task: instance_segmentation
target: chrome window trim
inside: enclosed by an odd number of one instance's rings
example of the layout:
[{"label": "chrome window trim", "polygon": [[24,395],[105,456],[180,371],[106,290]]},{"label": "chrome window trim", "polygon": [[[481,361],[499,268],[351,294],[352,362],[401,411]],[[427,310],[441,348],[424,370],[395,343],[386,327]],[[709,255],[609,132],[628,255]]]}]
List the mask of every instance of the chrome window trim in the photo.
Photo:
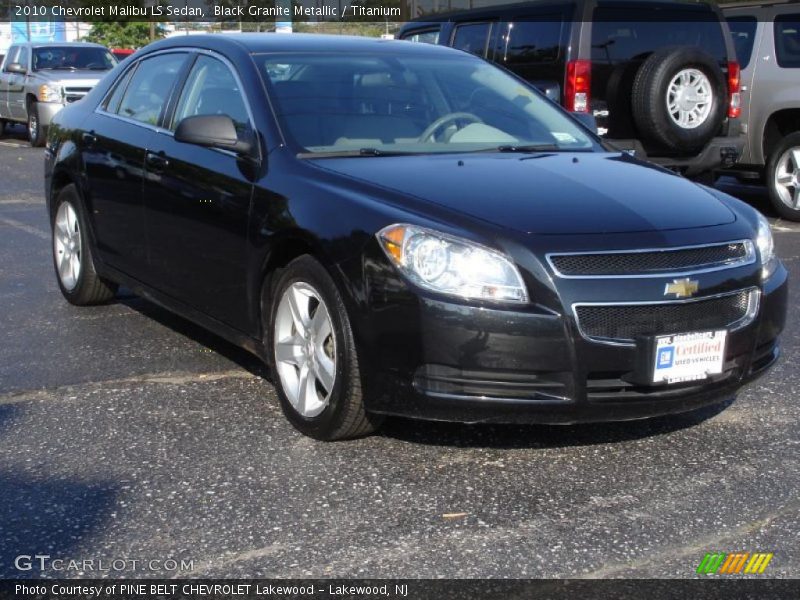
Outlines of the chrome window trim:
[{"label": "chrome window trim", "polygon": [[[558,277],[564,279],[636,279],[643,278],[676,277],[713,272],[754,264],[758,260],[754,242],[748,238],[723,242],[662,248],[619,250],[567,252],[556,252],[546,254],[546,259],[554,274]],[[742,243],[748,252],[745,257],[730,262],[709,267],[694,268],[690,267],[685,270],[669,271],[635,274],[599,275],[569,275],[561,273],[554,263],[553,258],[561,256],[574,256],[620,254],[628,254],[668,252],[727,245]]]},{"label": "chrome window trim", "polygon": [[[750,287],[728,292],[695,298],[680,300],[648,301],[636,302],[579,302],[571,304],[572,314],[579,333],[583,339],[590,342],[622,347],[635,347],[635,341],[627,341],[623,342],[608,338],[593,337],[585,334],[580,325],[577,309],[581,307],[614,306],[638,306],[686,304],[732,296],[745,292],[749,293],[747,313],[742,318],[725,327],[729,332],[734,332],[751,324],[757,316],[760,304],[761,290],[756,287]],[[657,335],[671,335],[669,332]]]}]

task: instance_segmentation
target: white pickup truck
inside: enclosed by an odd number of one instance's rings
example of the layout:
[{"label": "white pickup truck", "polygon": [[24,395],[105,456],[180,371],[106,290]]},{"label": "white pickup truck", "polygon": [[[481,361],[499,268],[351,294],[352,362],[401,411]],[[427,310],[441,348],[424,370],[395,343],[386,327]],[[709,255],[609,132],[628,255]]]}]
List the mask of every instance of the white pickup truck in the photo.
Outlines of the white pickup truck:
[{"label": "white pickup truck", "polygon": [[3,59],[0,71],[0,133],[8,121],[26,123],[31,146],[42,146],[45,141],[47,127],[54,114],[67,104],[78,100],[88,93],[106,73],[118,63],[108,49],[101,45],[85,43],[20,43],[11,46]]}]

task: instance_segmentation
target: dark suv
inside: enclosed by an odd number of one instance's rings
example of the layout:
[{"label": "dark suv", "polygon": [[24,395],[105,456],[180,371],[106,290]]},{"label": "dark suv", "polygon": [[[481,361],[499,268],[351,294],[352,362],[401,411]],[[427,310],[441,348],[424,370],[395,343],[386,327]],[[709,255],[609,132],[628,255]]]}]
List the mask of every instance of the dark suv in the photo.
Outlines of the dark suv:
[{"label": "dark suv", "polygon": [[731,165],[741,153],[744,143],[739,131],[739,68],[730,34],[719,9],[704,3],[654,2],[643,0],[544,0],[426,16],[405,24],[399,35],[402,39],[447,45],[480,55],[510,69],[571,111],[593,114],[598,123],[598,132],[617,147],[690,176],[706,175],[718,167]]}]

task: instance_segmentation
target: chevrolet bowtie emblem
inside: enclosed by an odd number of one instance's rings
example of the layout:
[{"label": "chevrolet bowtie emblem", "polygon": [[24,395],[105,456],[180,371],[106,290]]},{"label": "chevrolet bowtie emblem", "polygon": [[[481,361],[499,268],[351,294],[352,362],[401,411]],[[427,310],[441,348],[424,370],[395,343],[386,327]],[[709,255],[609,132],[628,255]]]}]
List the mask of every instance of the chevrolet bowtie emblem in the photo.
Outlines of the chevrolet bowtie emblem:
[{"label": "chevrolet bowtie emblem", "polygon": [[664,295],[674,294],[678,298],[687,298],[692,296],[699,290],[699,284],[697,281],[686,278],[682,279],[677,279],[670,283],[666,284]]}]

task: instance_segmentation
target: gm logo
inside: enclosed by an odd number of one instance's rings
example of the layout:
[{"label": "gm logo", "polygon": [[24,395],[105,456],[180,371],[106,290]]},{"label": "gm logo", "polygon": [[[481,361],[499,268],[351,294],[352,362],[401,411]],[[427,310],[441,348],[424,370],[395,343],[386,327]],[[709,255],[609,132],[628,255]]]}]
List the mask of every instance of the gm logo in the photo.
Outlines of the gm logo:
[{"label": "gm logo", "polygon": [[707,553],[696,570],[696,574],[762,574],[773,557],[773,553],[728,553],[716,552],[718,553]]},{"label": "gm logo", "polygon": [[672,367],[674,360],[674,346],[668,346],[658,350],[658,354],[656,366],[657,369],[661,369],[668,368]]}]

